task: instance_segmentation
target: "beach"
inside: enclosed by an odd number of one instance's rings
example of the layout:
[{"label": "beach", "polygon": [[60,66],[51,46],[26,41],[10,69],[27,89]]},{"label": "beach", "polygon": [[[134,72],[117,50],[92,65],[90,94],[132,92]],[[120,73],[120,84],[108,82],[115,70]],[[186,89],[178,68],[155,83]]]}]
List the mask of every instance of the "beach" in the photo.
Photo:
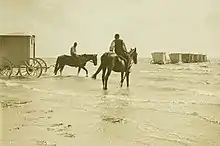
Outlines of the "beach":
[{"label": "beach", "polygon": [[[77,77],[77,68],[65,67],[62,77],[53,75],[53,67],[49,71],[38,79],[20,79],[14,78],[9,80],[5,79],[0,79],[0,92],[1,110],[0,115],[2,126],[0,125],[2,137],[0,144],[4,146],[220,146],[220,140],[220,66],[217,59],[210,62],[182,64],[172,64],[160,65],[150,64],[150,59],[138,59],[138,64],[132,66],[130,81],[130,87],[124,86],[120,89],[120,74],[113,72],[110,77],[107,91],[102,91],[101,72],[94,81],[91,76],[96,70],[98,66],[88,63],[89,77],[85,77],[85,73],[83,69]],[[49,65],[53,65],[56,59],[45,59]]]}]

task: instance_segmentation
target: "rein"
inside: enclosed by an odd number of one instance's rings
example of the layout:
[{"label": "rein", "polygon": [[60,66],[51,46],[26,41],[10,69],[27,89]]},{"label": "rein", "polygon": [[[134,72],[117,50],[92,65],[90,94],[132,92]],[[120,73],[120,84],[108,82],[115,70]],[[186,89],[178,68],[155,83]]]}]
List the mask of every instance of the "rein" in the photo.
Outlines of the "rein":
[{"label": "rein", "polygon": [[120,55],[117,56],[119,56],[125,60],[126,60],[126,58]]},{"label": "rein", "polygon": [[[133,59],[128,59],[130,60],[131,60],[131,61],[127,69],[129,69],[134,63]],[[124,76],[123,77],[123,81],[129,72],[128,70],[127,73],[126,71]],[[132,58],[130,56],[129,54],[129,58]],[[123,56],[123,58],[124,58],[124,57]]]},{"label": "rein", "polygon": [[[88,59],[90,60],[85,62],[89,62],[94,63],[93,60],[94,59]],[[86,59],[84,61],[89,58],[85,57],[84,59]]]}]

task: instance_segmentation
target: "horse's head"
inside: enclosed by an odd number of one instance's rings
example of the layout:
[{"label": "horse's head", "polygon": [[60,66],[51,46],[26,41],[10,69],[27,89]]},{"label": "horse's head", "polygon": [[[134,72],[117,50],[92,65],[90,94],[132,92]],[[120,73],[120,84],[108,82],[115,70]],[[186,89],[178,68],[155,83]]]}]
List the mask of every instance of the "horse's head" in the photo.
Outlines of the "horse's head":
[{"label": "horse's head", "polygon": [[134,64],[137,64],[137,58],[138,54],[136,48],[132,49],[132,47],[130,51],[129,50],[129,55],[132,60],[133,60]]},{"label": "horse's head", "polygon": [[97,64],[97,55],[99,54],[94,54],[93,56],[92,54],[92,59],[91,59],[95,67]]},{"label": "horse's head", "polygon": [[99,54],[83,54],[82,56],[85,60],[86,63],[88,61],[93,63],[95,67],[97,64],[97,55]]}]

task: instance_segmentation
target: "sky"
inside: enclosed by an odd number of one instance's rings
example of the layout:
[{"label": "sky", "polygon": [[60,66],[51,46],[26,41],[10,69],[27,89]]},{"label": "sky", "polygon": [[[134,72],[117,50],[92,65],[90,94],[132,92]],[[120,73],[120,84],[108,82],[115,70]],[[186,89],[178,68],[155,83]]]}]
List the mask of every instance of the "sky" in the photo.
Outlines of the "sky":
[{"label": "sky", "polygon": [[126,44],[127,48],[136,47],[140,57],[151,57],[151,52],[160,51],[169,53],[174,52],[188,52],[205,53],[211,57],[220,57],[220,0],[0,0],[0,34],[15,33],[36,34],[36,53],[38,57],[55,57],[59,55],[68,54],[71,47],[74,41],[78,41],[77,53],[97,53],[100,55],[108,50],[115,33],[119,33]]}]

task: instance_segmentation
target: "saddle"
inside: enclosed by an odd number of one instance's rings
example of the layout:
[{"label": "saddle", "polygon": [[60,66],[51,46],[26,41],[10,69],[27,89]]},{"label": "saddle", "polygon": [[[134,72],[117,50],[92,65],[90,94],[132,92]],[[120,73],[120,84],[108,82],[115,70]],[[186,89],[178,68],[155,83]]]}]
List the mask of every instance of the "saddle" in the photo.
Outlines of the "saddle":
[{"label": "saddle", "polygon": [[118,55],[118,58],[124,62],[127,63],[127,70],[130,74],[130,68],[131,70],[132,63],[131,59],[127,53],[126,55],[127,57],[126,58],[120,55]]},{"label": "saddle", "polygon": [[119,63],[126,65],[127,63],[127,67],[129,73],[130,72],[131,64],[130,60],[125,58],[126,57],[124,57],[120,55],[116,55],[118,54],[114,53],[114,57],[115,55],[117,59],[116,60],[116,64]]},{"label": "saddle", "polygon": [[108,52],[108,55],[114,57],[118,57],[116,58],[120,61],[124,61],[125,59],[123,56],[119,55],[115,54],[117,53],[112,52]]},{"label": "saddle", "polygon": [[84,55],[79,55],[75,54],[70,56],[72,57],[72,58],[74,62],[78,64],[79,66],[83,66],[82,59],[80,58]]}]

